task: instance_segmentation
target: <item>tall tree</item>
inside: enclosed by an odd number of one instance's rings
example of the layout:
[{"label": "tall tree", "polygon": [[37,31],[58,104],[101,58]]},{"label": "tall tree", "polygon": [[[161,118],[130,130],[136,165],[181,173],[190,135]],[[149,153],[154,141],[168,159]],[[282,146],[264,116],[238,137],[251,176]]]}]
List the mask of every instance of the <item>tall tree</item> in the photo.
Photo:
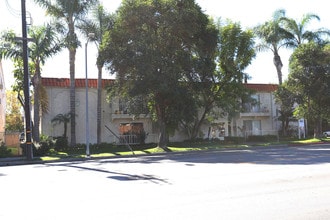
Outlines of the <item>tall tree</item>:
[{"label": "tall tree", "polygon": [[39,129],[40,123],[40,110],[45,113],[48,109],[47,100],[45,89],[41,86],[41,73],[42,65],[44,65],[47,58],[51,57],[59,52],[62,48],[62,44],[57,37],[57,34],[52,26],[48,25],[47,26],[33,27],[29,29],[29,34],[32,39],[34,39],[33,43],[29,45],[30,50],[29,55],[33,64],[35,72],[31,74],[33,75],[31,82],[34,88],[34,114],[33,133],[32,131],[34,141],[39,142],[40,140],[40,133]]},{"label": "tall tree", "polygon": [[[37,4],[46,9],[47,14],[54,18],[57,23],[59,29],[64,36],[64,40],[65,46],[69,51],[70,77],[70,111],[72,115],[76,115],[75,103],[75,67],[76,51],[80,43],[77,36],[75,29],[76,25],[80,22],[84,20],[87,14],[89,9],[99,1],[97,0],[38,0],[34,0]],[[76,121],[74,116],[71,120],[71,128],[70,133],[71,137],[70,146],[76,146]]]},{"label": "tall tree", "polygon": [[100,144],[102,140],[101,139],[101,117],[102,112],[101,108],[102,100],[102,70],[104,65],[104,61],[100,53],[100,44],[102,43],[103,37],[106,32],[107,31],[112,29],[114,24],[114,16],[107,12],[101,4],[97,4],[92,11],[92,15],[91,19],[87,19],[77,27],[82,31],[86,38],[89,38],[89,33],[94,33],[94,37],[88,40],[95,42],[98,50],[98,55],[96,63],[98,71],[97,90],[97,143]]},{"label": "tall tree", "polygon": [[[40,110],[45,113],[47,110],[47,97],[43,87],[41,85],[41,79],[42,65],[44,65],[47,59],[53,56],[59,52],[62,48],[62,44],[58,38],[53,26],[49,24],[45,26],[37,26],[29,28],[28,32],[30,37],[34,40],[28,44],[28,50],[29,58],[31,63],[29,66],[29,71],[32,77],[33,93],[34,98],[33,99],[34,107],[33,128],[32,132],[33,136],[33,141],[38,142],[40,141],[40,133],[39,129],[40,123]],[[2,57],[11,58],[19,64],[22,56],[21,42],[16,40],[16,34],[10,31],[3,34],[5,43],[10,46],[2,49],[1,52]],[[19,75],[24,73],[19,69],[21,68],[16,68],[15,75],[17,83],[23,79]],[[22,83],[21,86],[17,87],[16,90],[24,89]],[[15,85],[21,85],[19,83]]]},{"label": "tall tree", "polygon": [[288,46],[286,39],[290,38],[287,32],[280,26],[281,18],[285,17],[285,10],[280,9],[274,12],[272,20],[266,22],[256,27],[255,28],[255,34],[261,41],[256,47],[258,51],[271,50],[273,54],[273,62],[275,66],[277,72],[279,84],[281,85],[283,81],[282,76],[282,70],[283,64],[281,58],[279,54],[279,49],[283,46]]},{"label": "tall tree", "polygon": [[323,40],[322,36],[330,36],[330,31],[326,29],[322,28],[320,28],[316,30],[308,30],[307,28],[310,23],[313,19],[320,20],[319,16],[318,15],[309,13],[310,14],[305,14],[303,15],[301,20],[299,21],[286,17],[281,17],[280,20],[280,24],[287,33],[287,39],[284,40],[286,40],[289,47],[296,48],[301,44],[303,43],[307,43],[313,41],[318,42],[322,42]]},{"label": "tall tree", "polygon": [[160,130],[159,142],[158,146],[166,149],[169,134],[172,129],[176,128],[181,117],[185,117],[194,108],[192,95],[185,81],[188,74],[194,71],[191,58],[198,59],[200,47],[201,36],[206,32],[209,21],[208,17],[202,12],[200,7],[192,0],[179,1],[173,0],[160,0],[156,1],[144,0],[124,0],[118,11],[114,28],[108,35],[102,50],[106,58],[106,62],[111,70],[117,74],[117,80],[119,87],[120,94],[126,94],[131,97],[142,97],[147,101],[150,112],[154,120],[158,122]]},{"label": "tall tree", "polygon": [[309,124],[314,124],[314,136],[319,137],[322,135],[322,119],[330,119],[330,70],[329,66],[330,60],[330,46],[320,45],[312,42],[310,43],[301,45],[295,50],[290,59],[290,72],[288,80],[288,86],[291,92],[295,94],[297,98],[296,99],[299,106],[296,111],[296,114],[301,117],[309,119]]},{"label": "tall tree", "polygon": [[[247,94],[247,91],[243,84],[244,79],[248,77],[244,72],[246,68],[251,62],[255,55],[253,36],[252,30],[242,30],[240,24],[228,20],[223,23],[220,20],[217,25],[217,32],[213,31],[208,32],[216,35],[205,35],[203,43],[205,44],[199,52],[199,57],[204,58],[196,60],[195,71],[190,73],[188,78],[195,94],[195,100],[198,100],[198,107],[199,111],[194,116],[194,122],[189,124],[185,123],[185,127],[190,131],[190,138],[193,139],[197,137],[201,126],[204,121],[209,118],[212,120],[225,115],[230,117],[233,112],[238,112],[240,107],[238,100]],[[206,48],[211,48],[211,50],[206,50]]]}]

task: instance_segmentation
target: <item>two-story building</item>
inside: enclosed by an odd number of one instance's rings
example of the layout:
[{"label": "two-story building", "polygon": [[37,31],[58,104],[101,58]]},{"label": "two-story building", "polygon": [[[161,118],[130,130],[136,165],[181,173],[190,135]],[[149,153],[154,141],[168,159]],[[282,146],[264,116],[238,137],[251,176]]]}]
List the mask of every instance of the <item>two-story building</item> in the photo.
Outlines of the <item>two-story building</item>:
[{"label": "two-story building", "polygon": [[[273,93],[277,89],[277,85],[269,84],[246,84],[247,87],[255,91],[253,103],[242,103],[245,107],[245,111],[230,119],[226,118],[218,119],[210,123],[204,123],[201,128],[200,138],[217,138],[221,139],[226,136],[264,135],[277,133],[276,113],[278,108],[275,102]],[[106,79],[102,79],[102,103],[101,138],[102,142],[113,143],[122,143],[126,142],[133,143],[139,143],[140,139],[140,135],[146,135],[145,143],[154,143],[158,142],[159,131],[157,126],[148,115],[140,115],[140,117],[136,117],[130,114],[127,110],[127,104],[124,99],[116,98],[111,100],[107,100],[106,87],[111,85],[112,80]],[[66,78],[43,78],[42,83],[46,90],[48,95],[49,105],[49,113],[42,115],[41,126],[41,130],[43,134],[54,137],[63,135],[63,126],[51,124],[51,120],[58,114],[64,114],[69,113],[70,109],[69,101],[70,93],[70,80]],[[85,79],[76,79],[76,135],[77,143],[86,143],[86,88]],[[88,79],[88,105],[89,137],[90,143],[96,143],[97,137],[97,110],[97,79]],[[177,131],[174,135],[170,137],[170,141],[182,141],[187,139],[183,132]],[[70,125],[68,133],[70,136]]]}]

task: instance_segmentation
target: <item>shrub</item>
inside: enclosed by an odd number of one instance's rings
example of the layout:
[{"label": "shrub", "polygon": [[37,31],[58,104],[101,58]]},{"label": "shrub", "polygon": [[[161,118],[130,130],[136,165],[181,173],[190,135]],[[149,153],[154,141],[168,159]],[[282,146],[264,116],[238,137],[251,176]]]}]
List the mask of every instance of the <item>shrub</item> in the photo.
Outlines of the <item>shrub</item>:
[{"label": "shrub", "polygon": [[68,141],[67,137],[59,136],[60,137],[56,137],[54,138],[55,142],[55,150],[58,151],[62,151],[67,149],[68,147]]},{"label": "shrub", "polygon": [[277,140],[277,136],[275,135],[251,135],[253,136],[249,136],[247,140],[248,141],[255,142],[253,141],[258,142],[262,142],[275,141]]},{"label": "shrub", "polygon": [[0,149],[0,158],[3,158],[11,156],[11,150],[6,147],[4,142],[1,142]]},{"label": "shrub", "polygon": [[54,143],[53,139],[49,138],[46,139],[42,138],[42,140],[38,143],[40,144],[33,145],[34,147],[33,146],[34,155],[37,156],[44,156],[49,154],[51,149],[55,148],[54,147]]},{"label": "shrub", "polygon": [[225,137],[225,139],[226,143],[231,144],[237,144],[244,143],[245,140],[244,137]]}]

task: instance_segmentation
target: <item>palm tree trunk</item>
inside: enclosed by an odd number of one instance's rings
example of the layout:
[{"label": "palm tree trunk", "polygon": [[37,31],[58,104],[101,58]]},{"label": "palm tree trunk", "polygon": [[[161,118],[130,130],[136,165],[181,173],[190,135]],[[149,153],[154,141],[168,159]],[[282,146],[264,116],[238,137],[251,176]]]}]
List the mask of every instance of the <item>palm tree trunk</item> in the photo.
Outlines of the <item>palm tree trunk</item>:
[{"label": "palm tree trunk", "polygon": [[71,124],[70,138],[71,136],[70,146],[72,147],[76,145],[76,129],[75,110],[75,103],[76,105],[75,98],[75,63],[76,49],[74,48],[70,48],[69,50],[70,70],[70,104]]},{"label": "palm tree trunk", "polygon": [[40,121],[40,93],[39,95],[40,90],[41,76],[40,71],[40,67],[39,63],[36,63],[35,65],[36,71],[35,69],[35,74],[32,80],[32,81],[34,88],[34,116],[33,120],[34,122],[32,126],[32,131],[33,141],[38,143],[40,140],[40,133],[39,129]]},{"label": "palm tree trunk", "polygon": [[101,110],[102,88],[102,66],[98,66],[98,73],[97,90],[97,144],[100,144],[101,142]]},{"label": "palm tree trunk", "polygon": [[273,62],[276,68],[279,82],[279,85],[283,84],[282,83],[282,72],[281,70],[283,66],[281,59],[277,52],[274,52]]}]

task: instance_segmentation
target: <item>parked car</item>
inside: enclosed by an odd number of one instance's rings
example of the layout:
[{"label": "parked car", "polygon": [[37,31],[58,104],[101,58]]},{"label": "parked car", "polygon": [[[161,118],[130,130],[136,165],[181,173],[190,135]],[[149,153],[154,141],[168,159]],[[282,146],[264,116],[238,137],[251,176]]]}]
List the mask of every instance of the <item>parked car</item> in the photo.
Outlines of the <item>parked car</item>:
[{"label": "parked car", "polygon": [[325,131],[324,133],[323,131],[323,136],[326,137],[330,137],[330,131]]}]

